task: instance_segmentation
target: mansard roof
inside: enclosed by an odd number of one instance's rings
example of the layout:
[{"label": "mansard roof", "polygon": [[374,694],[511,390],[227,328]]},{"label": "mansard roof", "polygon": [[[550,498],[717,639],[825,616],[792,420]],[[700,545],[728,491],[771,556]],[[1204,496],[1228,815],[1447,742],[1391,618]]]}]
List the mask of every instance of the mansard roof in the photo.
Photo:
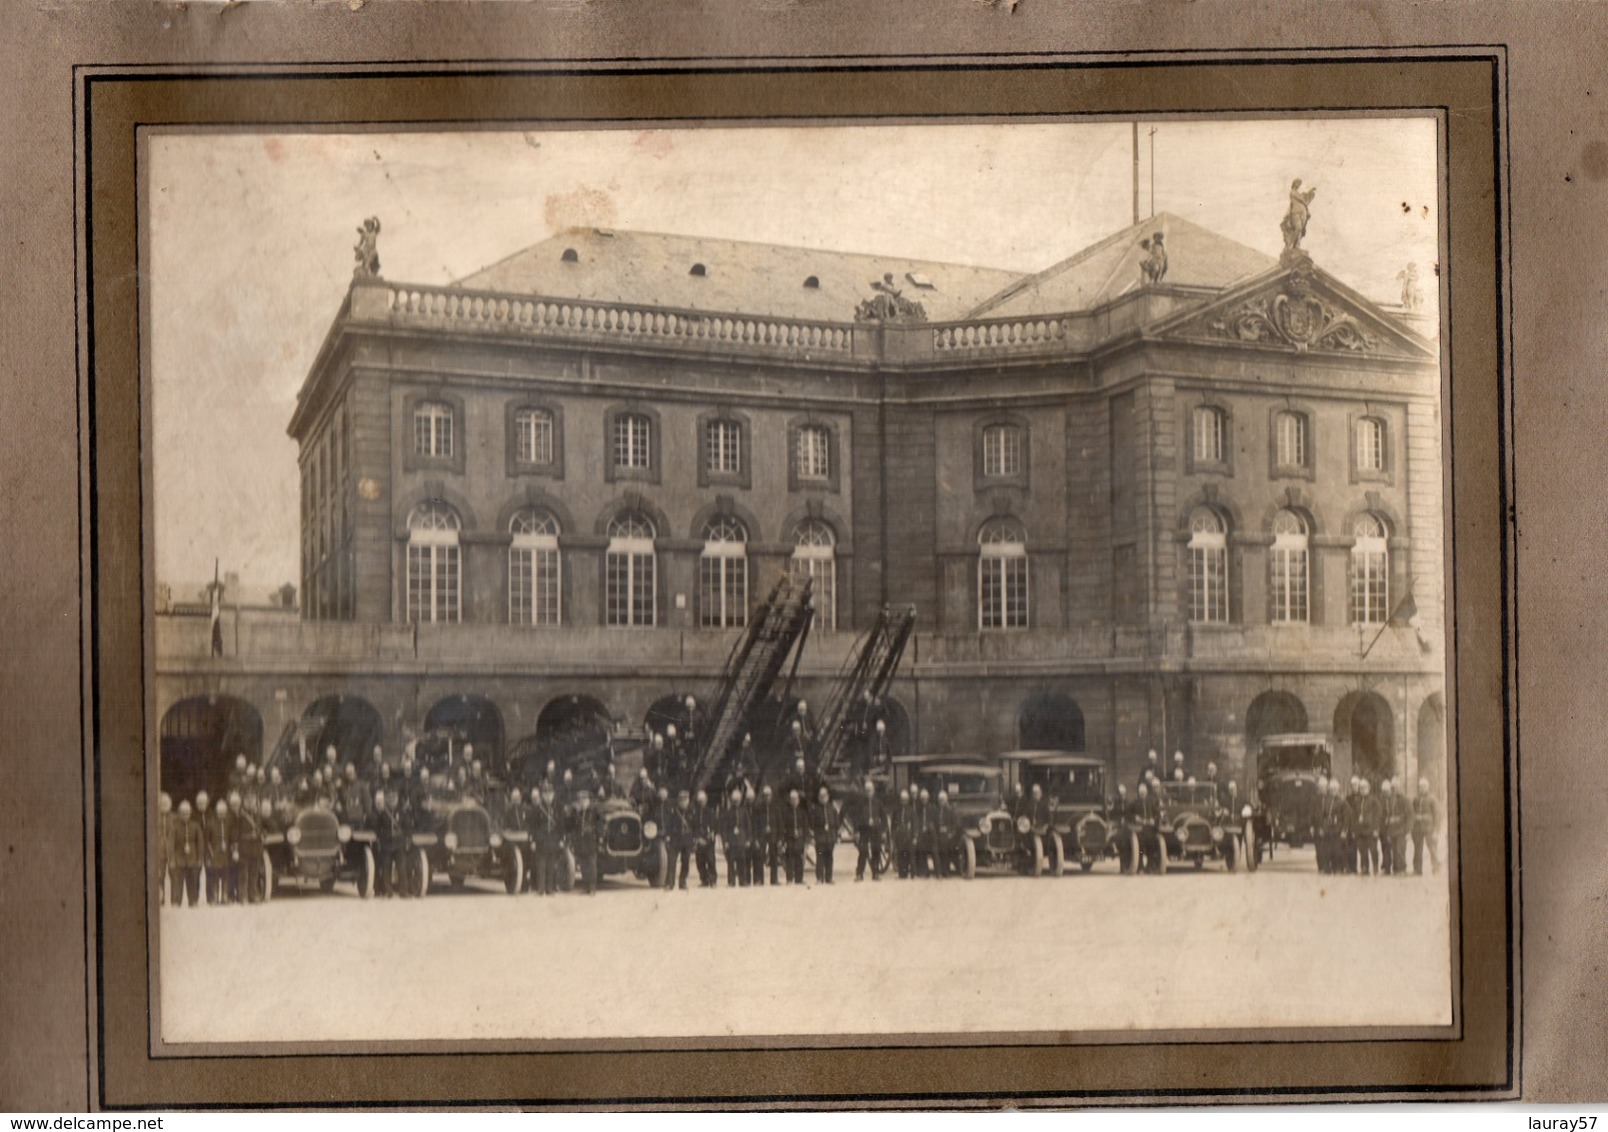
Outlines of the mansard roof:
[{"label": "mansard roof", "polygon": [[994,268],[793,246],[651,232],[589,228],[566,230],[452,284],[460,289],[637,304],[772,317],[835,321],[852,321],[858,303],[874,294],[871,284],[890,272],[906,297],[921,302],[931,321],[954,320],[1022,276],[1018,273]]}]

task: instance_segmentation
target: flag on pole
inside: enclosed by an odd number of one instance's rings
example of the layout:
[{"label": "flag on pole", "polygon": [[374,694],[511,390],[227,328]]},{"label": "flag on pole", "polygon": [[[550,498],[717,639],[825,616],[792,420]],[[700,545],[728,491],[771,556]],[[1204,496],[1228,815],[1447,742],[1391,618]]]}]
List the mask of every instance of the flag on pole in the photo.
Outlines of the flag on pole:
[{"label": "flag on pole", "polygon": [[1409,625],[1418,617],[1418,612],[1411,582],[1409,581],[1407,594],[1398,604],[1391,614],[1389,619],[1391,624],[1399,627]]},{"label": "flag on pole", "polygon": [[210,627],[211,655],[220,658],[223,654],[223,645],[221,627],[221,597],[222,587],[218,574],[218,563],[215,559],[215,575],[214,582],[210,588],[211,592]]}]

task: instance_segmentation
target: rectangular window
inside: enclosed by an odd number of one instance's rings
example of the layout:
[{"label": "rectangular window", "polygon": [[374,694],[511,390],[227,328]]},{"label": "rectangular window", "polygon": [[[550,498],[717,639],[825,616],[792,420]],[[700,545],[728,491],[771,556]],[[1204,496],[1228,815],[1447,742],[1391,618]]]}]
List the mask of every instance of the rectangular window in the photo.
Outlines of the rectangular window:
[{"label": "rectangular window", "polygon": [[453,456],[453,412],[449,406],[435,403],[430,403],[417,406],[414,415],[414,450],[417,455],[426,457],[449,458]]},{"label": "rectangular window", "polygon": [[510,623],[524,625],[560,625],[559,552],[557,548],[514,546],[510,551]]},{"label": "rectangular window", "polygon": [[606,557],[606,620],[610,627],[651,627],[655,622],[655,557],[651,554],[611,550]]},{"label": "rectangular window", "polygon": [[1271,572],[1272,621],[1276,623],[1290,623],[1307,622],[1309,618],[1308,593],[1308,555],[1305,549],[1289,548],[1274,546],[1270,552]]},{"label": "rectangular window", "polygon": [[1002,557],[986,556],[980,560],[980,624],[982,629],[1003,629],[1024,628],[1028,627],[1028,559],[1024,556]]},{"label": "rectangular window", "polygon": [[408,547],[407,605],[408,620],[412,622],[456,622],[460,620],[459,583],[459,547],[451,545],[413,544]]},{"label": "rectangular window", "polygon": [[1357,450],[1356,457],[1358,470],[1366,472],[1379,472],[1384,470],[1384,426],[1380,421],[1370,418],[1364,418],[1357,423]]},{"label": "rectangular window", "polygon": [[745,557],[704,555],[700,561],[700,625],[704,628],[736,628],[746,625],[747,604],[746,597],[747,561]]},{"label": "rectangular window", "polygon": [[1352,621],[1357,624],[1378,625],[1384,624],[1389,615],[1388,598],[1388,553],[1383,550],[1358,550],[1352,553]]},{"label": "rectangular window", "polygon": [[1190,548],[1191,562],[1191,602],[1190,617],[1193,622],[1220,623],[1228,621],[1227,594],[1227,548],[1222,546],[1196,546]]},{"label": "rectangular window", "polygon": [[1307,467],[1306,419],[1297,413],[1282,413],[1276,419],[1276,463],[1283,467]]},{"label": "rectangular window", "polygon": [[553,463],[554,443],[554,424],[552,416],[547,412],[536,410],[522,410],[515,416],[519,462],[527,464],[547,465]]},{"label": "rectangular window", "polygon": [[830,478],[829,432],[825,427],[811,425],[799,428],[797,432],[796,473],[799,480],[825,481]]},{"label": "rectangular window", "polygon": [[707,423],[705,433],[705,466],[708,472],[716,474],[737,474],[741,472],[741,428],[737,422],[716,420]]},{"label": "rectangular window", "polygon": [[1022,461],[1022,443],[1021,430],[1014,426],[991,426],[984,430],[983,473],[989,477],[1012,477],[1021,475]]},{"label": "rectangular window", "polygon": [[635,414],[622,414],[614,420],[614,460],[616,468],[647,469],[651,466],[651,423],[648,417]]},{"label": "rectangular window", "polygon": [[1197,407],[1194,411],[1194,459],[1201,463],[1224,463],[1224,441],[1223,414],[1212,407]]}]

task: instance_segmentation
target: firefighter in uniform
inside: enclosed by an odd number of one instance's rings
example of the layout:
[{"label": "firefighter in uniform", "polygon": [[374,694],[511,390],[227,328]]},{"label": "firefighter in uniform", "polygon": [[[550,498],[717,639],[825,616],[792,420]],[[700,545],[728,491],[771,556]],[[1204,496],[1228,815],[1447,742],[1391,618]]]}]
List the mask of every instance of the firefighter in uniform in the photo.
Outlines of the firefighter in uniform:
[{"label": "firefighter in uniform", "polygon": [[1419,778],[1418,792],[1412,801],[1413,872],[1422,876],[1424,852],[1427,844],[1433,874],[1438,874],[1439,864],[1438,852],[1439,818],[1439,806],[1431,793],[1428,778]]},{"label": "firefighter in uniform", "polygon": [[601,829],[599,814],[591,805],[590,793],[584,789],[577,793],[568,825],[570,847],[575,856],[584,892],[594,896],[598,880],[597,858]]},{"label": "firefighter in uniform", "polygon": [[681,890],[686,890],[689,869],[694,848],[695,834],[692,827],[689,790],[681,789],[678,793],[676,804],[667,810],[664,821],[664,835],[670,856],[670,864],[665,881],[665,890],[669,891],[679,883]]},{"label": "firefighter in uniform", "polygon": [[753,865],[753,878],[755,885],[764,885],[767,867],[770,874],[770,885],[779,884],[779,859],[775,831],[775,810],[772,787],[765,785],[756,801],[752,802],[752,827],[754,839],[751,858]]},{"label": "firefighter in uniform", "polygon": [[638,777],[633,783],[629,791],[629,799],[632,805],[638,810],[639,814],[644,814],[656,796],[656,791],[648,770],[645,766],[639,770]]},{"label": "firefighter in uniform", "polygon": [[371,823],[375,834],[376,872],[376,895],[383,897],[395,896],[397,887],[397,865],[404,841],[400,816],[397,811],[397,795],[395,791],[382,788],[375,791]]},{"label": "firefighter in uniform", "polygon": [[1147,762],[1140,772],[1138,778],[1138,783],[1142,785],[1147,783],[1150,778],[1160,778],[1160,769],[1159,756],[1156,750],[1152,749],[1147,752]]},{"label": "firefighter in uniform", "polygon": [[[928,849],[932,862],[934,876],[941,880],[949,874],[952,842],[957,833],[955,816],[949,805],[949,797],[946,791],[940,790],[935,801],[927,806],[927,831]],[[923,791],[924,798],[927,792]]]},{"label": "firefighter in uniform", "polygon": [[1319,803],[1317,823],[1316,854],[1319,872],[1323,874],[1335,874],[1342,871],[1342,844],[1350,820],[1344,800],[1341,796],[1338,782],[1332,782]]},{"label": "firefighter in uniform", "polygon": [[822,784],[818,791],[815,805],[809,810],[809,825],[816,856],[815,867],[816,882],[824,884],[833,884],[834,853],[841,819],[839,809],[832,800],[829,788]]},{"label": "firefighter in uniform", "polygon": [[1388,849],[1388,864],[1385,871],[1390,875],[1405,875],[1407,870],[1406,844],[1413,824],[1412,805],[1394,779],[1386,781],[1383,787],[1383,840]]},{"label": "firefighter in uniform", "polygon": [[856,866],[856,881],[862,881],[869,861],[873,881],[880,881],[882,869],[881,856],[885,822],[885,807],[876,792],[874,783],[867,780],[856,824],[856,838],[858,852]]},{"label": "firefighter in uniform", "polygon": [[740,787],[734,787],[731,791],[722,817],[721,836],[726,859],[728,887],[740,886],[747,887],[751,878],[750,849],[752,838],[752,823],[751,812]]},{"label": "firefighter in uniform", "polygon": [[694,800],[690,818],[694,841],[694,859],[701,887],[714,887],[717,879],[716,860],[716,822],[705,791],[699,789]]},{"label": "firefighter in uniform", "polygon": [[900,878],[907,879],[914,875],[914,855],[917,836],[917,815],[908,787],[900,791],[893,818],[894,844],[894,861],[897,874]]},{"label": "firefighter in uniform", "polygon": [[552,895],[555,889],[556,875],[562,859],[562,842],[564,834],[564,819],[557,807],[554,789],[552,783],[544,782],[540,787],[539,793],[529,808],[528,825],[534,857],[534,869],[532,889],[542,895]]},{"label": "firefighter in uniform", "polygon": [[807,758],[808,754],[807,746],[803,735],[803,729],[801,721],[795,717],[791,723],[789,732],[784,741],[784,752],[788,765],[802,765]]},{"label": "firefighter in uniform", "polygon": [[159,794],[157,828],[158,858],[158,871],[156,885],[159,897],[159,904],[166,904],[168,898],[170,862],[169,858],[174,820],[171,796],[164,792]]},{"label": "firefighter in uniform", "polygon": [[1359,793],[1354,808],[1353,830],[1357,846],[1358,872],[1363,875],[1378,875],[1380,866],[1379,849],[1379,835],[1382,823],[1382,810],[1378,798],[1373,795],[1369,783],[1364,779],[1358,786]]},{"label": "firefighter in uniform", "polygon": [[808,813],[800,789],[789,790],[786,806],[782,807],[781,821],[785,870],[789,884],[802,885],[805,849],[809,836],[809,822]]},{"label": "firefighter in uniform", "polygon": [[190,801],[180,801],[177,814],[170,826],[171,841],[168,854],[170,873],[169,879],[173,902],[176,907],[196,905],[200,897],[202,866],[205,852],[204,833],[201,823],[194,818]]},{"label": "firefighter in uniform", "polygon": [[271,819],[272,805],[263,798],[252,807],[243,807],[237,835],[238,867],[238,884],[243,902],[254,904],[262,902],[268,896],[264,890],[266,878],[263,868],[264,848],[264,834]]},{"label": "firefighter in uniform", "polygon": [[[1021,795],[1019,783],[1015,810],[1012,815],[1013,822],[1019,826],[1020,819],[1026,818],[1029,826],[1027,834],[1018,833],[1026,850],[1031,854],[1032,835],[1039,832],[1046,840],[1052,819],[1052,805],[1044,796],[1041,785],[1035,782],[1027,795]],[[1036,861],[1032,867],[1037,867]]]},{"label": "firefighter in uniform", "polygon": [[1140,784],[1138,794],[1134,809],[1144,872],[1158,873],[1162,871],[1165,848],[1160,830],[1163,815],[1159,795],[1151,791],[1149,785]]},{"label": "firefighter in uniform", "polygon": [[938,861],[933,852],[933,837],[932,833],[933,805],[929,791],[923,788],[912,799],[914,841],[912,851],[912,871],[914,876],[924,878],[937,875]]}]

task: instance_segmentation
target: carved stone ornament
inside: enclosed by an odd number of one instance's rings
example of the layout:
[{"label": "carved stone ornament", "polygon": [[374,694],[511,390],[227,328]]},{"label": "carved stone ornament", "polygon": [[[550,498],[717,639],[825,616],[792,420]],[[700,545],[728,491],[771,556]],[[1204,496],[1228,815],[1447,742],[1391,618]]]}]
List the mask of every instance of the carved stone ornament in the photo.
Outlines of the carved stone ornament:
[{"label": "carved stone ornament", "polygon": [[1311,348],[1369,353],[1378,349],[1378,340],[1364,330],[1355,318],[1342,312],[1313,293],[1311,273],[1298,269],[1289,275],[1283,289],[1275,294],[1252,299],[1210,321],[1207,328],[1215,336],[1246,342],[1259,342],[1287,345],[1300,352]]},{"label": "carved stone ornament", "polygon": [[354,278],[378,278],[380,273],[380,262],[377,250],[377,241],[381,227],[379,219],[371,216],[357,229],[358,243],[354,248],[354,257],[357,261],[354,271]]},{"label": "carved stone ornament", "polygon": [[869,285],[876,294],[858,304],[854,317],[857,322],[877,321],[886,322],[926,322],[928,317],[923,304],[905,297],[895,282],[892,273],[886,273],[881,281],[874,281]]}]

